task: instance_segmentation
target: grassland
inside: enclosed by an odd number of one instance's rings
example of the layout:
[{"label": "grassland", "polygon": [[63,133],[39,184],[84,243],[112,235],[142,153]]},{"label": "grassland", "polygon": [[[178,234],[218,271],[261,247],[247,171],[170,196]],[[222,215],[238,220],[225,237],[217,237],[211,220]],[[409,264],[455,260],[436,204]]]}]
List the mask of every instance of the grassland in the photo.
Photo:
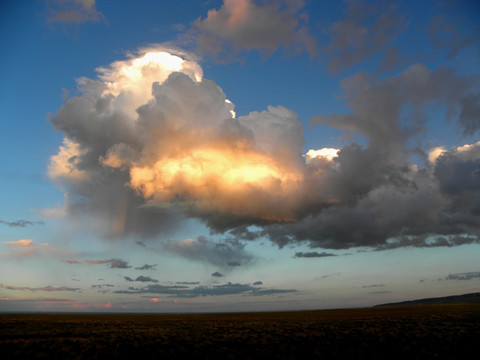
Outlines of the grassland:
[{"label": "grassland", "polygon": [[196,314],[0,314],[0,353],[2,359],[171,359],[187,357],[198,359],[352,359],[465,359],[478,352],[478,343],[480,339],[480,304],[433,305],[314,311],[263,313]]}]

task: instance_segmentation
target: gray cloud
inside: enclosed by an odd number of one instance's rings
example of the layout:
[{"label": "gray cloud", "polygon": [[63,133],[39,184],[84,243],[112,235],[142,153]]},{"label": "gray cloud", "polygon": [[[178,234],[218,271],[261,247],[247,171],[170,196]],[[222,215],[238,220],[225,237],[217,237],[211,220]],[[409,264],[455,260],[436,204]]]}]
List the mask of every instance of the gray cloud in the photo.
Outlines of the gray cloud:
[{"label": "gray cloud", "polygon": [[306,25],[303,20],[307,17],[301,15],[301,10],[304,6],[304,0],[283,0],[269,1],[259,4],[253,0],[225,0],[219,10],[213,9],[209,11],[207,17],[203,19],[197,19],[193,24],[192,32],[196,38],[200,53],[208,53],[217,60],[231,60],[240,52],[244,50],[257,50],[266,55],[270,55],[280,47],[293,49],[294,51],[307,50],[312,56],[315,52],[316,41],[309,33]]},{"label": "gray cloud", "polygon": [[44,222],[42,221],[36,221],[22,220],[18,220],[11,222],[5,221],[1,219],[0,220],[0,224],[2,224],[6,225],[10,227],[23,227],[35,225],[44,225]]},{"label": "gray cloud", "polygon": [[156,283],[159,281],[155,279],[150,278],[152,277],[146,276],[140,275],[142,276],[138,276],[135,280],[135,281],[146,282],[152,282]]},{"label": "gray cloud", "polygon": [[47,22],[70,24],[78,24],[88,22],[96,22],[104,18],[102,14],[96,8],[96,0],[47,0],[48,12]]},{"label": "gray cloud", "polygon": [[179,255],[186,258],[199,261],[205,261],[218,266],[239,266],[243,264],[247,264],[251,262],[253,257],[244,250],[245,245],[241,242],[235,239],[225,239],[220,242],[215,242],[201,236],[196,240],[188,239],[179,241],[171,240],[164,246],[165,250]]},{"label": "gray cloud", "polygon": [[[111,269],[112,268],[116,268],[123,269],[130,268],[130,267],[126,261],[118,259],[107,259],[103,260],[88,260],[84,262],[90,265],[95,264],[109,264]],[[71,263],[73,262],[68,262]]]},{"label": "gray cloud", "polygon": [[480,278],[480,272],[465,272],[467,273],[462,273],[450,274],[444,279],[446,280],[470,280],[476,278]]},{"label": "gray cloud", "polygon": [[157,264],[148,265],[150,264],[144,264],[144,265],[140,267],[137,267],[134,269],[139,270],[155,270],[155,269],[157,265]]},{"label": "gray cloud", "polygon": [[[407,25],[405,19],[405,15],[401,13],[396,4],[389,2],[371,2],[356,0],[346,1],[347,7],[344,13],[344,17],[331,25],[328,30],[331,42],[322,50],[329,59],[328,66],[329,70],[336,73],[349,68],[354,65],[378,53],[386,50],[400,33],[404,31]],[[385,60],[391,62],[392,58]],[[394,54],[390,53],[390,57]]]},{"label": "gray cloud", "polygon": [[233,283],[229,282],[221,285],[214,285],[210,287],[206,286],[198,286],[193,288],[189,288],[186,286],[175,286],[149,285],[144,288],[135,288],[131,287],[127,290],[123,290],[115,291],[115,293],[126,294],[163,294],[171,297],[184,298],[191,298],[205,296],[239,295],[244,295],[257,296],[277,294],[294,293],[298,291],[291,289],[267,289],[255,287],[248,284]]},{"label": "gray cloud", "polygon": [[77,291],[82,290],[79,288],[72,288],[63,286],[61,287],[57,287],[47,286],[35,288],[30,287],[12,286],[7,285],[3,285],[2,287],[8,290],[12,290],[23,291],[27,290],[30,291],[45,291],[49,292],[62,291]]},{"label": "gray cloud", "polygon": [[296,252],[294,257],[299,258],[301,257],[306,258],[314,258],[323,257],[336,256],[335,254],[324,252],[318,253],[320,252]]},{"label": "gray cloud", "polygon": [[366,285],[362,286],[362,288],[366,288],[379,287],[383,287],[386,285],[382,284],[372,284],[370,285]]},{"label": "gray cloud", "polygon": [[452,2],[449,4],[444,4],[447,8],[439,15],[432,18],[427,27],[427,32],[437,51],[445,51],[447,59],[453,59],[464,49],[476,46],[478,52],[478,47],[480,44],[480,29],[476,23],[478,13],[478,9],[473,9],[462,1],[456,2]]},{"label": "gray cloud", "polygon": [[213,277],[223,277],[224,275],[218,272],[215,272],[210,275]]},{"label": "gray cloud", "polygon": [[145,276],[141,275],[134,279],[128,276],[124,276],[124,279],[130,282],[136,281],[141,282],[152,282],[156,283],[159,281],[148,276]]}]

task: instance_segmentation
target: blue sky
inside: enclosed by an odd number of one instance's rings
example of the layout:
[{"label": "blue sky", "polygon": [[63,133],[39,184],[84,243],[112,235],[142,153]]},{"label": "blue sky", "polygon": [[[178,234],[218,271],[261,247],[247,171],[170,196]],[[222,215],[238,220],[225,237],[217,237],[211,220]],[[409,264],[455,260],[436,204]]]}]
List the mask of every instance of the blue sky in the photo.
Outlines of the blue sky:
[{"label": "blue sky", "polygon": [[5,2],[0,9],[0,34],[3,46],[0,62],[1,87],[0,184],[3,190],[0,211],[0,311],[75,311],[178,312],[288,310],[371,306],[379,303],[478,291],[480,283],[480,148],[479,5],[474,1],[402,2],[368,1],[237,0],[156,2],[152,1],[120,2],[95,0]]}]

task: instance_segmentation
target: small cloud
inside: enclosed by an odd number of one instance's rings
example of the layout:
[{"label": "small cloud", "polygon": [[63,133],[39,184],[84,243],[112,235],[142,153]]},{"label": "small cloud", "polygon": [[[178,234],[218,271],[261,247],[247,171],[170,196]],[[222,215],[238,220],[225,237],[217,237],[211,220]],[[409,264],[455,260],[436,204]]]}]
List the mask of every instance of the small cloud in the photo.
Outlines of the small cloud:
[{"label": "small cloud", "polygon": [[152,282],[156,283],[159,281],[155,279],[150,278],[152,277],[146,276],[140,275],[142,276],[138,276],[135,280],[135,281],[146,282]]},{"label": "small cloud", "polygon": [[159,281],[157,280],[147,276],[140,275],[135,279],[130,278],[132,277],[124,276],[124,279],[131,282],[135,281],[142,282],[152,282],[156,283]]},{"label": "small cloud", "polygon": [[258,286],[263,285],[263,282],[261,281],[257,281],[253,283],[253,285]]},{"label": "small cloud", "polygon": [[136,241],[135,243],[140,246],[142,247],[146,247],[145,243],[144,243],[141,241]]},{"label": "small cloud", "polygon": [[9,247],[31,247],[33,243],[34,242],[30,239],[20,239],[22,240],[14,241],[8,241],[2,242]]},{"label": "small cloud", "polygon": [[335,254],[324,252],[320,253],[316,252],[296,252],[294,257],[297,258],[303,257],[304,258],[310,258],[323,257],[336,256]]},{"label": "small cloud", "polygon": [[76,24],[88,22],[96,22],[103,18],[103,15],[96,8],[96,0],[50,0],[48,3],[49,13],[47,19],[48,22],[53,23]]},{"label": "small cloud", "polygon": [[64,261],[67,262],[69,264],[77,264],[81,263],[80,261],[73,259],[69,259]]},{"label": "small cloud", "polygon": [[364,288],[368,288],[379,287],[383,287],[386,285],[382,284],[373,284],[371,285],[365,285],[361,287]]},{"label": "small cloud", "polygon": [[444,279],[447,280],[470,280],[476,278],[480,278],[480,272],[467,272],[463,273],[450,274]]},{"label": "small cloud", "polygon": [[48,286],[36,288],[27,287],[15,286],[4,286],[4,288],[9,290],[24,291],[28,290],[29,291],[45,291],[49,292],[60,291],[77,291],[82,290],[79,288],[71,288],[63,286],[61,287],[56,287]]},{"label": "small cloud", "polygon": [[128,265],[128,262],[118,259],[106,259],[104,260],[87,260],[86,263],[90,265],[95,264],[110,264],[110,268],[117,268],[124,269],[132,267]]},{"label": "small cloud", "polygon": [[199,236],[196,240],[192,239],[177,240],[171,239],[165,244],[165,249],[170,252],[177,254],[188,259],[208,262],[214,265],[222,267],[229,266],[238,266],[241,264],[247,264],[251,262],[253,258],[252,255],[245,251],[245,244],[237,239],[227,239],[217,242],[210,240],[203,236]]},{"label": "small cloud", "polygon": [[215,272],[210,275],[213,277],[223,277],[224,275],[218,272]]},{"label": "small cloud", "polygon": [[153,265],[146,264],[140,267],[137,267],[134,269],[139,270],[155,270],[155,268],[157,264],[151,264]]},{"label": "small cloud", "polygon": [[34,225],[44,225],[44,222],[42,221],[33,221],[23,220],[19,220],[12,222],[8,222],[1,219],[0,220],[0,224],[2,224],[6,225],[10,227],[24,227]]}]

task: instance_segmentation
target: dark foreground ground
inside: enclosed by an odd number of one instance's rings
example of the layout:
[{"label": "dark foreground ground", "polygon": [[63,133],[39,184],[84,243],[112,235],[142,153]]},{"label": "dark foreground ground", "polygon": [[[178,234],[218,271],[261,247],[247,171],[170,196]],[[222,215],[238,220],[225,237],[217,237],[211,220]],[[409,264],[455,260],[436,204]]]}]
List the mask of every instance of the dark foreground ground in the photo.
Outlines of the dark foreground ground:
[{"label": "dark foreground ground", "polygon": [[480,339],[480,304],[458,305],[435,305],[293,312],[268,313],[148,315],[138,314],[0,314],[0,358],[5,359],[161,359],[173,359],[187,356],[196,359],[340,359],[462,359],[477,358]]}]

